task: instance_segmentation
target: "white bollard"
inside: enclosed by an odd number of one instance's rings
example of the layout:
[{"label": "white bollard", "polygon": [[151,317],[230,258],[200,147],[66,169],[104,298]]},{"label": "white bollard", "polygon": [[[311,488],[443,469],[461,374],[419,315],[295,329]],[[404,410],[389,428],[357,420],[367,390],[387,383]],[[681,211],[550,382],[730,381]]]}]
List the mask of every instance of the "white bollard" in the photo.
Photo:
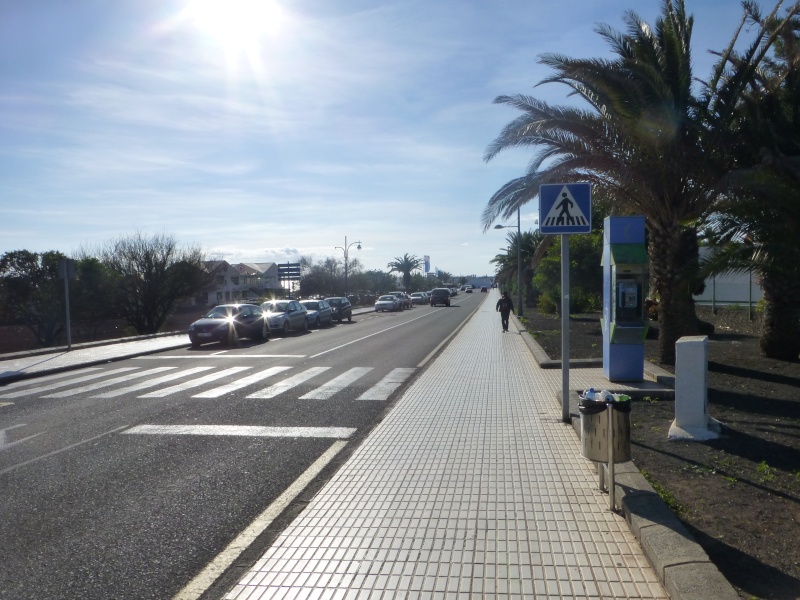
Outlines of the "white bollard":
[{"label": "white bollard", "polygon": [[708,415],[707,377],[708,369],[708,336],[688,336],[679,339],[676,343],[675,386],[675,417],[668,434],[669,440],[695,440],[700,441],[718,438],[722,425]]}]

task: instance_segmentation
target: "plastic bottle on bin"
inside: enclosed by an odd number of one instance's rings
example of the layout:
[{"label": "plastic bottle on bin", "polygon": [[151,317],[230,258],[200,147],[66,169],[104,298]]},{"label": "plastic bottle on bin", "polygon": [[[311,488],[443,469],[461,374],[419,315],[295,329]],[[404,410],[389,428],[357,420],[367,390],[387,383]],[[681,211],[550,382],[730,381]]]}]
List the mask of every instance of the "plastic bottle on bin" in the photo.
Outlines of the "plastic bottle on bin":
[{"label": "plastic bottle on bin", "polygon": [[584,392],[584,398],[587,400],[594,401],[595,399],[595,392],[594,387],[590,388]]},{"label": "plastic bottle on bin", "polygon": [[614,401],[614,397],[612,393],[607,390],[602,390],[600,393],[600,400],[607,403],[613,403]]}]

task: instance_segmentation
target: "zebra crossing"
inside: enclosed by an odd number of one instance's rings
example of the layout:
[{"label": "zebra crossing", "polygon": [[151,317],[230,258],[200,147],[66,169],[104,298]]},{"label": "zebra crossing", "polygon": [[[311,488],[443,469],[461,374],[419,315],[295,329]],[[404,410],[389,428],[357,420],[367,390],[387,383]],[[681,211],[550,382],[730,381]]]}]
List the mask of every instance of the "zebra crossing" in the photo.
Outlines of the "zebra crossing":
[{"label": "zebra crossing", "polygon": [[[219,398],[244,389],[248,399],[273,399],[309,383],[318,384],[298,397],[302,400],[328,400],[349,389],[374,371],[374,367],[353,367],[331,377],[332,368],[323,366],[299,368],[288,366],[274,366],[254,371],[252,366],[238,366],[223,368],[205,366],[182,369],[174,366],[161,366],[153,368],[125,367],[106,370],[87,368],[78,373],[52,375],[34,380],[22,380],[0,389],[0,400],[27,397],[57,399],[85,395],[91,398],[107,399],[130,395],[140,398],[163,398],[204,388],[189,397],[201,399]],[[417,368],[393,368],[355,399],[361,401],[384,401],[409,378],[416,372]],[[286,377],[264,387],[260,386],[282,375]]]}]

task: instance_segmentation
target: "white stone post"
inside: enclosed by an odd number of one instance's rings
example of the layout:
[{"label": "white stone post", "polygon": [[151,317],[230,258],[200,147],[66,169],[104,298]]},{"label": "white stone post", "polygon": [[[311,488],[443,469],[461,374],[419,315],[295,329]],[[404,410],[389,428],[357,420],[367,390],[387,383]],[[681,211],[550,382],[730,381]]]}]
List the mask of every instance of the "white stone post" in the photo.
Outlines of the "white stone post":
[{"label": "white stone post", "polygon": [[707,381],[708,377],[708,336],[688,336],[679,339],[676,343],[675,386],[675,418],[669,430],[668,440],[695,440],[699,441],[717,438],[721,429],[721,424],[708,415]]}]

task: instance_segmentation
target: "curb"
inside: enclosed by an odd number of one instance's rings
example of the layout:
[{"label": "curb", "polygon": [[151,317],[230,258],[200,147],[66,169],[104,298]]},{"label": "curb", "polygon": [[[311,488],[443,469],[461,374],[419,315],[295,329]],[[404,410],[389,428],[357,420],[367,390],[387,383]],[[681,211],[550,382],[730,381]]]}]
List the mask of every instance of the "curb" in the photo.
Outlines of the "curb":
[{"label": "curb", "polygon": [[[740,600],[740,596],[673,512],[663,501],[640,472],[633,461],[615,464],[615,497],[621,512],[665,589],[671,600]],[[561,361],[552,360],[513,314],[512,316],[520,334],[541,368],[561,368]],[[663,386],[674,395],[675,375],[645,360],[645,377]],[[570,369],[602,366],[602,359],[573,360],[569,361]],[[581,426],[578,411],[571,408],[572,425],[579,441],[581,437]],[[578,392],[571,392],[570,407],[577,407]],[[561,392],[556,399],[561,407]],[[602,463],[595,463],[597,468],[602,468]]]}]

